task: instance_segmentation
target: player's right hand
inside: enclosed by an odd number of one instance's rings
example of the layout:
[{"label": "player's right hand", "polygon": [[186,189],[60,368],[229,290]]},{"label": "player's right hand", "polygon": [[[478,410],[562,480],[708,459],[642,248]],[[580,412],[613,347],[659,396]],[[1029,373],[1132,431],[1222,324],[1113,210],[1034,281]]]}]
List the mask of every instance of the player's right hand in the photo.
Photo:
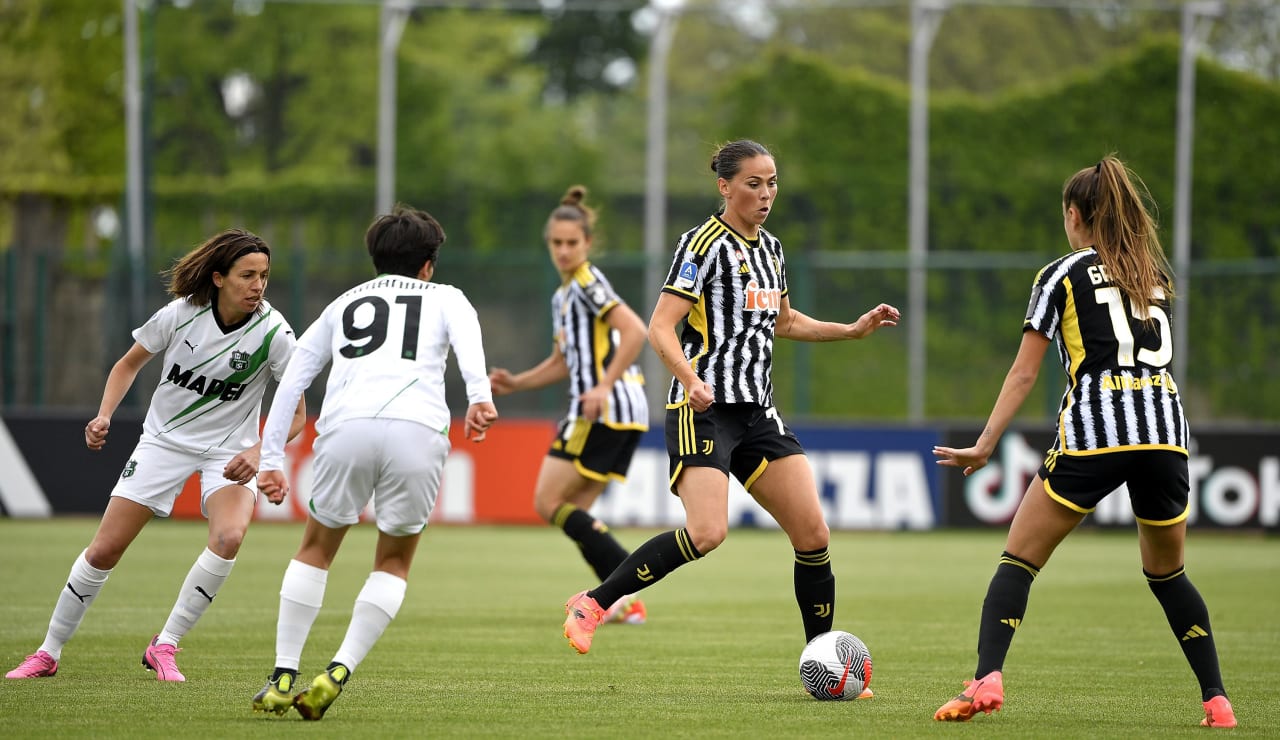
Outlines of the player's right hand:
[{"label": "player's right hand", "polygon": [[107,435],[109,431],[111,421],[109,417],[101,416],[97,416],[86,425],[85,432],[85,439],[87,447],[92,450],[101,450],[105,445]]},{"label": "player's right hand", "polygon": [[688,389],[689,404],[695,412],[704,412],[710,407],[714,400],[714,393],[710,385],[704,382],[700,381]]},{"label": "player's right hand", "polygon": [[464,437],[474,442],[484,441],[487,430],[498,417],[498,413],[495,406],[490,402],[481,402],[470,405],[467,411],[464,424]]}]

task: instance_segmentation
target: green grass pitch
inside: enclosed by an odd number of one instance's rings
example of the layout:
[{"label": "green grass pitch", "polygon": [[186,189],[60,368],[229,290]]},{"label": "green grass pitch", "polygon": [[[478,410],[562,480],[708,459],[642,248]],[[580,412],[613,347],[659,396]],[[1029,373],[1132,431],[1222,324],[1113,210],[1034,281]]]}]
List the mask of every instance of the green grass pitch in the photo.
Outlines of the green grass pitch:
[{"label": "green grass pitch", "polygon": [[[183,578],[206,538],[204,523],[156,521],[134,543],[63,655],[59,674],[51,679],[0,682],[0,725],[7,737],[283,737],[378,738],[407,737],[707,738],[936,737],[1203,737],[1198,688],[1140,572],[1135,534],[1082,531],[1068,538],[1033,586],[1031,604],[1006,664],[1006,709],[963,725],[936,723],[930,717],[973,669],[978,611],[1003,541],[1003,532],[836,533],[831,548],[838,580],[837,627],[863,637],[874,658],[874,700],[823,704],[804,695],[796,669],[803,638],[791,586],[791,549],[780,531],[734,530],[722,548],[644,593],[651,618],[646,626],[602,626],[590,655],[577,656],[561,635],[564,599],[595,582],[571,543],[552,528],[431,527],[422,541],[405,603],[396,619],[321,723],[253,714],[248,703],[272,668],[279,579],[300,537],[300,525],[260,523],[251,528],[234,573],[203,620],[183,641],[178,663],[189,678],[183,685],[162,685],[139,665],[142,648],[162,625]],[[1252,533],[1190,534],[1187,570],[1208,601],[1226,682],[1241,725],[1231,737],[1280,736],[1280,538]],[[38,646],[69,565],[94,534],[96,519],[58,519],[46,521],[0,520],[0,667],[7,671]],[[352,529],[330,575],[325,605],[303,655],[302,680],[323,669],[341,641],[351,606],[371,564],[374,530],[367,524]],[[634,547],[652,532],[622,529],[619,540]]]}]

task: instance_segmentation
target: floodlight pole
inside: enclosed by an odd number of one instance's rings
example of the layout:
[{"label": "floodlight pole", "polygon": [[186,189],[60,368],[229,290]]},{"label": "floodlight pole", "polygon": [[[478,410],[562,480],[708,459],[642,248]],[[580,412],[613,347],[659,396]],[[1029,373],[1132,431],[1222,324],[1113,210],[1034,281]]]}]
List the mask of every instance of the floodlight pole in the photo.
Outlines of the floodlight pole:
[{"label": "floodlight pole", "polygon": [[915,0],[912,4],[912,37],[910,51],[910,85],[909,200],[909,238],[908,305],[906,315],[908,334],[908,416],[910,421],[918,423],[924,421],[926,377],[926,297],[927,281],[926,262],[928,250],[928,62],[930,50],[948,3],[943,0]]},{"label": "floodlight pole", "polygon": [[[655,7],[659,19],[650,44],[647,96],[646,169],[644,223],[644,284],[650,291],[661,285],[665,277],[663,270],[663,257],[667,250],[666,239],[666,153],[668,88],[668,64],[680,10],[680,3],[667,2]],[[665,407],[666,384],[658,381],[668,374],[657,353],[646,352],[642,354],[651,416],[660,418],[659,410]]]},{"label": "floodlight pole", "polygon": [[377,177],[376,214],[387,214],[393,206],[395,197],[395,176],[397,95],[397,51],[412,6],[408,0],[387,0],[382,4],[380,24]]},{"label": "floodlight pole", "polygon": [[129,259],[129,326],[140,326],[144,316],[144,265],[143,180],[142,106],[141,78],[139,54],[139,21],[135,0],[123,0],[124,30],[124,61],[125,71],[124,98],[126,121],[126,161],[125,224],[124,239]]},{"label": "floodlight pole", "polygon": [[1174,213],[1174,259],[1175,287],[1179,308],[1173,327],[1174,369],[1175,380],[1185,383],[1188,363],[1189,285],[1191,238],[1192,160],[1197,57],[1212,25],[1213,19],[1222,14],[1222,3],[1199,1],[1186,3],[1182,9],[1182,15],[1177,108]]}]

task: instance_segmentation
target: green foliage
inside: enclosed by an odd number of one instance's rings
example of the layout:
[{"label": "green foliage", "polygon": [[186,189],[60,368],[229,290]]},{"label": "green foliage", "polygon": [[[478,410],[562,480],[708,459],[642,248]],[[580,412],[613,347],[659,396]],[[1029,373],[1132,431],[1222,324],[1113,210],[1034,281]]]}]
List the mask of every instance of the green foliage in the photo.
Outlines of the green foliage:
[{"label": "green foliage", "polygon": [[[142,648],[164,621],[188,567],[207,535],[203,522],[154,521],[135,541],[65,650],[56,678],[6,682],[0,721],[17,728],[38,719],[45,734],[58,737],[159,738],[182,736],[263,738],[333,736],[348,738],[473,737],[551,738],[640,737],[742,738],[893,737],[1162,737],[1204,738],[1199,691],[1159,607],[1142,583],[1133,533],[1073,533],[1038,579],[1006,667],[1007,705],[960,728],[935,723],[931,714],[971,676],[978,607],[1004,537],[1003,532],[834,533],[830,548],[839,584],[836,625],[863,638],[873,655],[875,699],[844,703],[812,701],[800,688],[797,664],[803,641],[792,585],[792,553],[780,531],[739,529],[710,557],[681,569],[644,593],[650,621],[641,627],[605,625],[588,656],[575,655],[561,636],[562,600],[592,583],[576,549],[556,528],[432,526],[424,533],[403,607],[317,728],[291,713],[279,718],[250,712],[250,699],[272,670],[280,578],[302,535],[301,525],[258,522],[250,529],[234,572],[196,628],[183,639],[177,662],[189,680],[181,685],[162,685],[138,665]],[[1224,676],[1241,725],[1232,737],[1268,737],[1280,721],[1274,690],[1280,634],[1273,616],[1280,608],[1280,591],[1258,587],[1280,578],[1280,541],[1248,535],[1196,533],[1189,539],[1188,562],[1209,604]],[[0,553],[8,569],[0,587],[7,618],[0,620],[0,654],[9,669],[37,647],[70,562],[94,533],[94,519],[19,521],[0,519]],[[303,682],[322,670],[341,642],[374,547],[374,527],[353,526],[329,574],[325,599],[302,656]],[[614,528],[624,545],[635,546],[654,532]]]}]

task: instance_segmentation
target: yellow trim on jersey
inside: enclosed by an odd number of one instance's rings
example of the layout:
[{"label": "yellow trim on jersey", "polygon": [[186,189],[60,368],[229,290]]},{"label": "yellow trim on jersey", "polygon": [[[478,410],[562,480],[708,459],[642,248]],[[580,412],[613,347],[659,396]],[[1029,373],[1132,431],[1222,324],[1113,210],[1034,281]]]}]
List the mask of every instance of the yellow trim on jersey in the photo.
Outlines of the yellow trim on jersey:
[{"label": "yellow trim on jersey", "polygon": [[700,228],[690,240],[687,251],[700,256],[705,254],[708,250],[710,245],[725,232],[729,229],[713,216]]},{"label": "yellow trim on jersey", "polygon": [[584,262],[575,270],[570,279],[576,281],[580,286],[584,287],[589,283],[594,281],[594,276],[590,270],[590,262]]},{"label": "yellow trim on jersey", "polygon": [[[1183,512],[1177,516],[1173,518],[1165,520],[1152,520],[1140,518],[1135,516],[1137,522],[1151,526],[1169,526],[1177,524],[1187,519],[1190,511],[1190,501],[1187,505]],[[1168,579],[1159,579],[1163,581]]]},{"label": "yellow trim on jersey", "polygon": [[1189,456],[1188,449],[1176,445],[1162,444],[1135,444],[1109,447],[1091,450],[1061,450],[1061,454],[1081,457],[1112,453],[1116,452],[1161,450],[1174,452]]},{"label": "yellow trim on jersey", "polygon": [[1067,508],[1082,514],[1087,514],[1093,512],[1095,508],[1086,509],[1064,498],[1053,490],[1048,480],[1043,481],[1043,487],[1046,493],[1053,500]]},{"label": "yellow trim on jersey", "polygon": [[699,296],[693,293],[675,287],[670,285],[666,285],[661,289],[665,292],[675,294],[688,299],[691,301],[698,301]]},{"label": "yellow trim on jersey", "polygon": [[1063,284],[1066,295],[1064,309],[1060,329],[1064,344],[1070,360],[1068,371],[1071,387],[1067,396],[1068,400],[1059,417],[1058,432],[1060,439],[1066,440],[1066,420],[1074,401],[1076,389],[1079,381],[1077,373],[1084,358],[1084,347],[1070,278],[1064,277]]},{"label": "yellow trim on jersey", "polygon": [[643,421],[637,422],[624,423],[601,421],[597,422],[613,430],[624,431],[632,430],[637,431],[645,431],[649,428],[648,423]]},{"label": "yellow trim on jersey", "polygon": [[750,492],[750,488],[759,477],[763,474],[769,463],[768,460],[762,458],[759,465],[756,468],[743,484],[744,489]]},{"label": "yellow trim on jersey", "polygon": [[[595,380],[597,384],[601,383],[606,374],[605,360],[607,359],[612,343],[611,328],[608,323],[597,316],[592,321],[593,366]],[[605,417],[611,416],[609,412],[612,405],[612,387],[611,394],[606,403],[606,407],[600,416]]]},{"label": "yellow trim on jersey", "polygon": [[[698,363],[706,354],[709,350],[709,326],[707,318],[706,293],[699,296],[697,302],[686,319],[690,327],[697,331],[702,341],[702,350],[694,357],[689,359],[689,363],[696,375],[698,371]],[[685,389],[687,395],[689,389]]]}]

